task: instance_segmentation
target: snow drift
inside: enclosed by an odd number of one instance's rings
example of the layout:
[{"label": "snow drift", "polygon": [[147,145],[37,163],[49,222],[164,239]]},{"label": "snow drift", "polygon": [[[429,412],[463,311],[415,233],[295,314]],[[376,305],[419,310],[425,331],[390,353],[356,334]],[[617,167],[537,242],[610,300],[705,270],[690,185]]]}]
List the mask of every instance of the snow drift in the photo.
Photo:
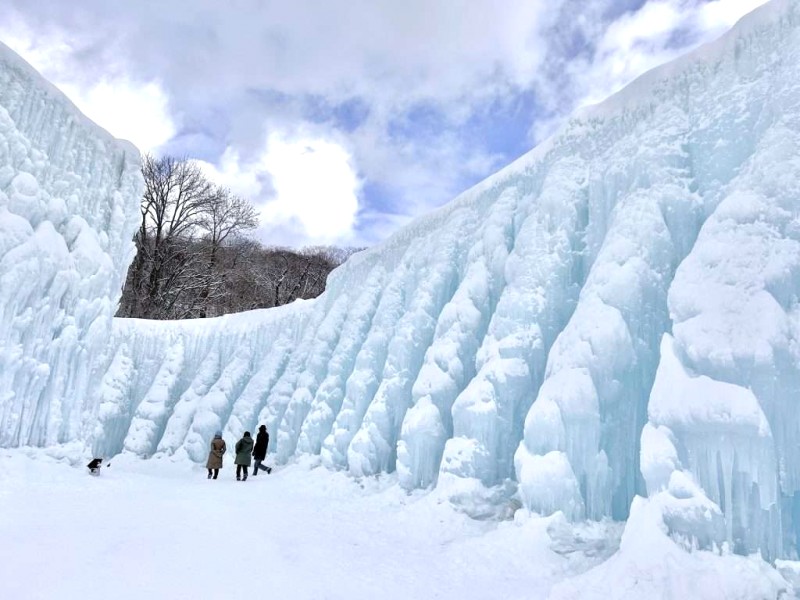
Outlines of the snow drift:
[{"label": "snow drift", "polygon": [[[0,179],[1,377],[13,385],[0,387],[0,444],[11,445],[83,440],[104,456],[125,450],[142,456],[176,455],[202,461],[212,432],[222,426],[231,437],[266,422],[276,459],[284,463],[299,454],[315,454],[327,466],[362,476],[393,471],[408,490],[446,484],[448,491],[516,482],[525,507],[543,514],[561,511],[571,519],[627,518],[637,494],[636,511],[658,515],[665,532],[709,550],[727,544],[742,554],[760,550],[766,557],[795,556],[800,525],[800,411],[794,410],[800,378],[800,1],[776,0],[745,18],[722,39],[642,77],[610,99],[573,117],[556,136],[432,215],[416,221],[376,248],[357,254],[330,276],[327,291],[319,299],[279,309],[185,324],[115,320],[109,336],[109,318],[129,252],[125,243],[138,202],[134,161],[123,148],[80,120],[27,70],[4,53],[0,80],[1,136],[17,169]],[[52,236],[61,226],[66,248],[56,257],[35,242],[35,231]],[[67,223],[75,221],[98,252],[86,253]],[[39,193],[39,213],[18,199]],[[65,122],[73,123],[74,137],[56,134]],[[13,253],[31,255],[28,268]],[[66,207],[52,217],[47,204]]]}]

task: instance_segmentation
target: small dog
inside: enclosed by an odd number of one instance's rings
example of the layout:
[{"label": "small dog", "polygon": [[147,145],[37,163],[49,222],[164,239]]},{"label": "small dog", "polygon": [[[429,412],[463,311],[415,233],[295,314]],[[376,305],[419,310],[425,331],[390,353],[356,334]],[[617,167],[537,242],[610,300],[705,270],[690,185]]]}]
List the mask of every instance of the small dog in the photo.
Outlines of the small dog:
[{"label": "small dog", "polygon": [[99,475],[102,464],[103,458],[95,458],[86,465],[92,475]]}]

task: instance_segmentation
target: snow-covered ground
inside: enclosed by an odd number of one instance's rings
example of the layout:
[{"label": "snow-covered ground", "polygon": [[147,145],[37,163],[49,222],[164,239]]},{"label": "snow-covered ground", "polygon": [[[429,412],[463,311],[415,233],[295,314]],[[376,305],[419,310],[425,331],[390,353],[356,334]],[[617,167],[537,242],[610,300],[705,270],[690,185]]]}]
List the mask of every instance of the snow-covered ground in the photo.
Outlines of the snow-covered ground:
[{"label": "snow-covered ground", "polygon": [[188,461],[142,460],[126,455],[114,459],[98,478],[89,476],[75,448],[0,450],[0,598],[35,600],[61,598],[102,599],[233,598],[243,594],[296,599],[366,599],[457,598],[461,599],[686,598],[742,599],[790,597],[790,586],[759,557],[746,558],[723,552],[686,552],[655,527],[651,515],[635,512],[643,521],[619,542],[622,524],[607,522],[570,525],[560,512],[544,519],[510,507],[505,518],[473,519],[458,511],[439,493],[405,492],[392,476],[358,479],[320,467],[309,458],[238,483],[229,456],[218,481],[206,480],[205,469]]},{"label": "snow-covered ground", "polygon": [[32,450],[1,450],[0,455],[0,598],[17,599],[235,598],[241,594],[293,599],[358,598],[412,599],[417,598],[546,598],[553,583],[592,566],[615,550],[620,526],[599,524],[574,528],[560,518],[481,521],[469,518],[431,494],[407,494],[388,476],[359,480],[306,463],[296,464],[237,483],[229,456],[218,481],[207,481],[204,469],[188,462],[118,458],[98,477],[88,476],[86,469]]}]

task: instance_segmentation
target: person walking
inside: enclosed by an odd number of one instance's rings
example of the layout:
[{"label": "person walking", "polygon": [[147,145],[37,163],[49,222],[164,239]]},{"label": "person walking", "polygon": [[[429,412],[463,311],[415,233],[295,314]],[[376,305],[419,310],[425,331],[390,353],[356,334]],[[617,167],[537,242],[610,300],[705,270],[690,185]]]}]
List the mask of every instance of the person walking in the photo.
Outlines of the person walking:
[{"label": "person walking", "polygon": [[[246,481],[248,474],[248,468],[251,462],[251,455],[254,445],[254,441],[251,436],[249,431],[246,431],[241,439],[236,443],[235,448],[236,454],[235,463],[237,467],[236,472],[236,480]],[[243,477],[240,475],[243,471]]]},{"label": "person walking", "polygon": [[269,435],[264,424],[260,425],[252,455],[254,459],[253,474],[254,478],[258,474],[259,470],[265,470],[268,474],[271,473],[271,468],[262,464],[266,457],[269,440]]},{"label": "person walking", "polygon": [[213,479],[217,479],[219,471],[223,466],[223,456],[226,451],[226,445],[222,437],[222,432],[218,430],[215,434],[210,446],[210,450],[207,463],[207,467],[208,473],[207,478],[212,480],[212,472],[213,474]]}]

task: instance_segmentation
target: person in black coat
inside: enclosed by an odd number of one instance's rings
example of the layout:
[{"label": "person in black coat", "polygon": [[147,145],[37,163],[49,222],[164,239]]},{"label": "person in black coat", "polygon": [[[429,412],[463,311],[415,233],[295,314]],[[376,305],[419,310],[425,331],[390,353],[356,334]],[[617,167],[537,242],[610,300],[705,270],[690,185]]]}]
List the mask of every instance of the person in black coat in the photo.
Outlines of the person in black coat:
[{"label": "person in black coat", "polygon": [[266,457],[269,440],[269,435],[265,425],[260,425],[256,440],[252,454],[254,461],[253,476],[257,476],[259,470],[265,470],[268,474],[271,473],[271,468],[262,464]]}]

